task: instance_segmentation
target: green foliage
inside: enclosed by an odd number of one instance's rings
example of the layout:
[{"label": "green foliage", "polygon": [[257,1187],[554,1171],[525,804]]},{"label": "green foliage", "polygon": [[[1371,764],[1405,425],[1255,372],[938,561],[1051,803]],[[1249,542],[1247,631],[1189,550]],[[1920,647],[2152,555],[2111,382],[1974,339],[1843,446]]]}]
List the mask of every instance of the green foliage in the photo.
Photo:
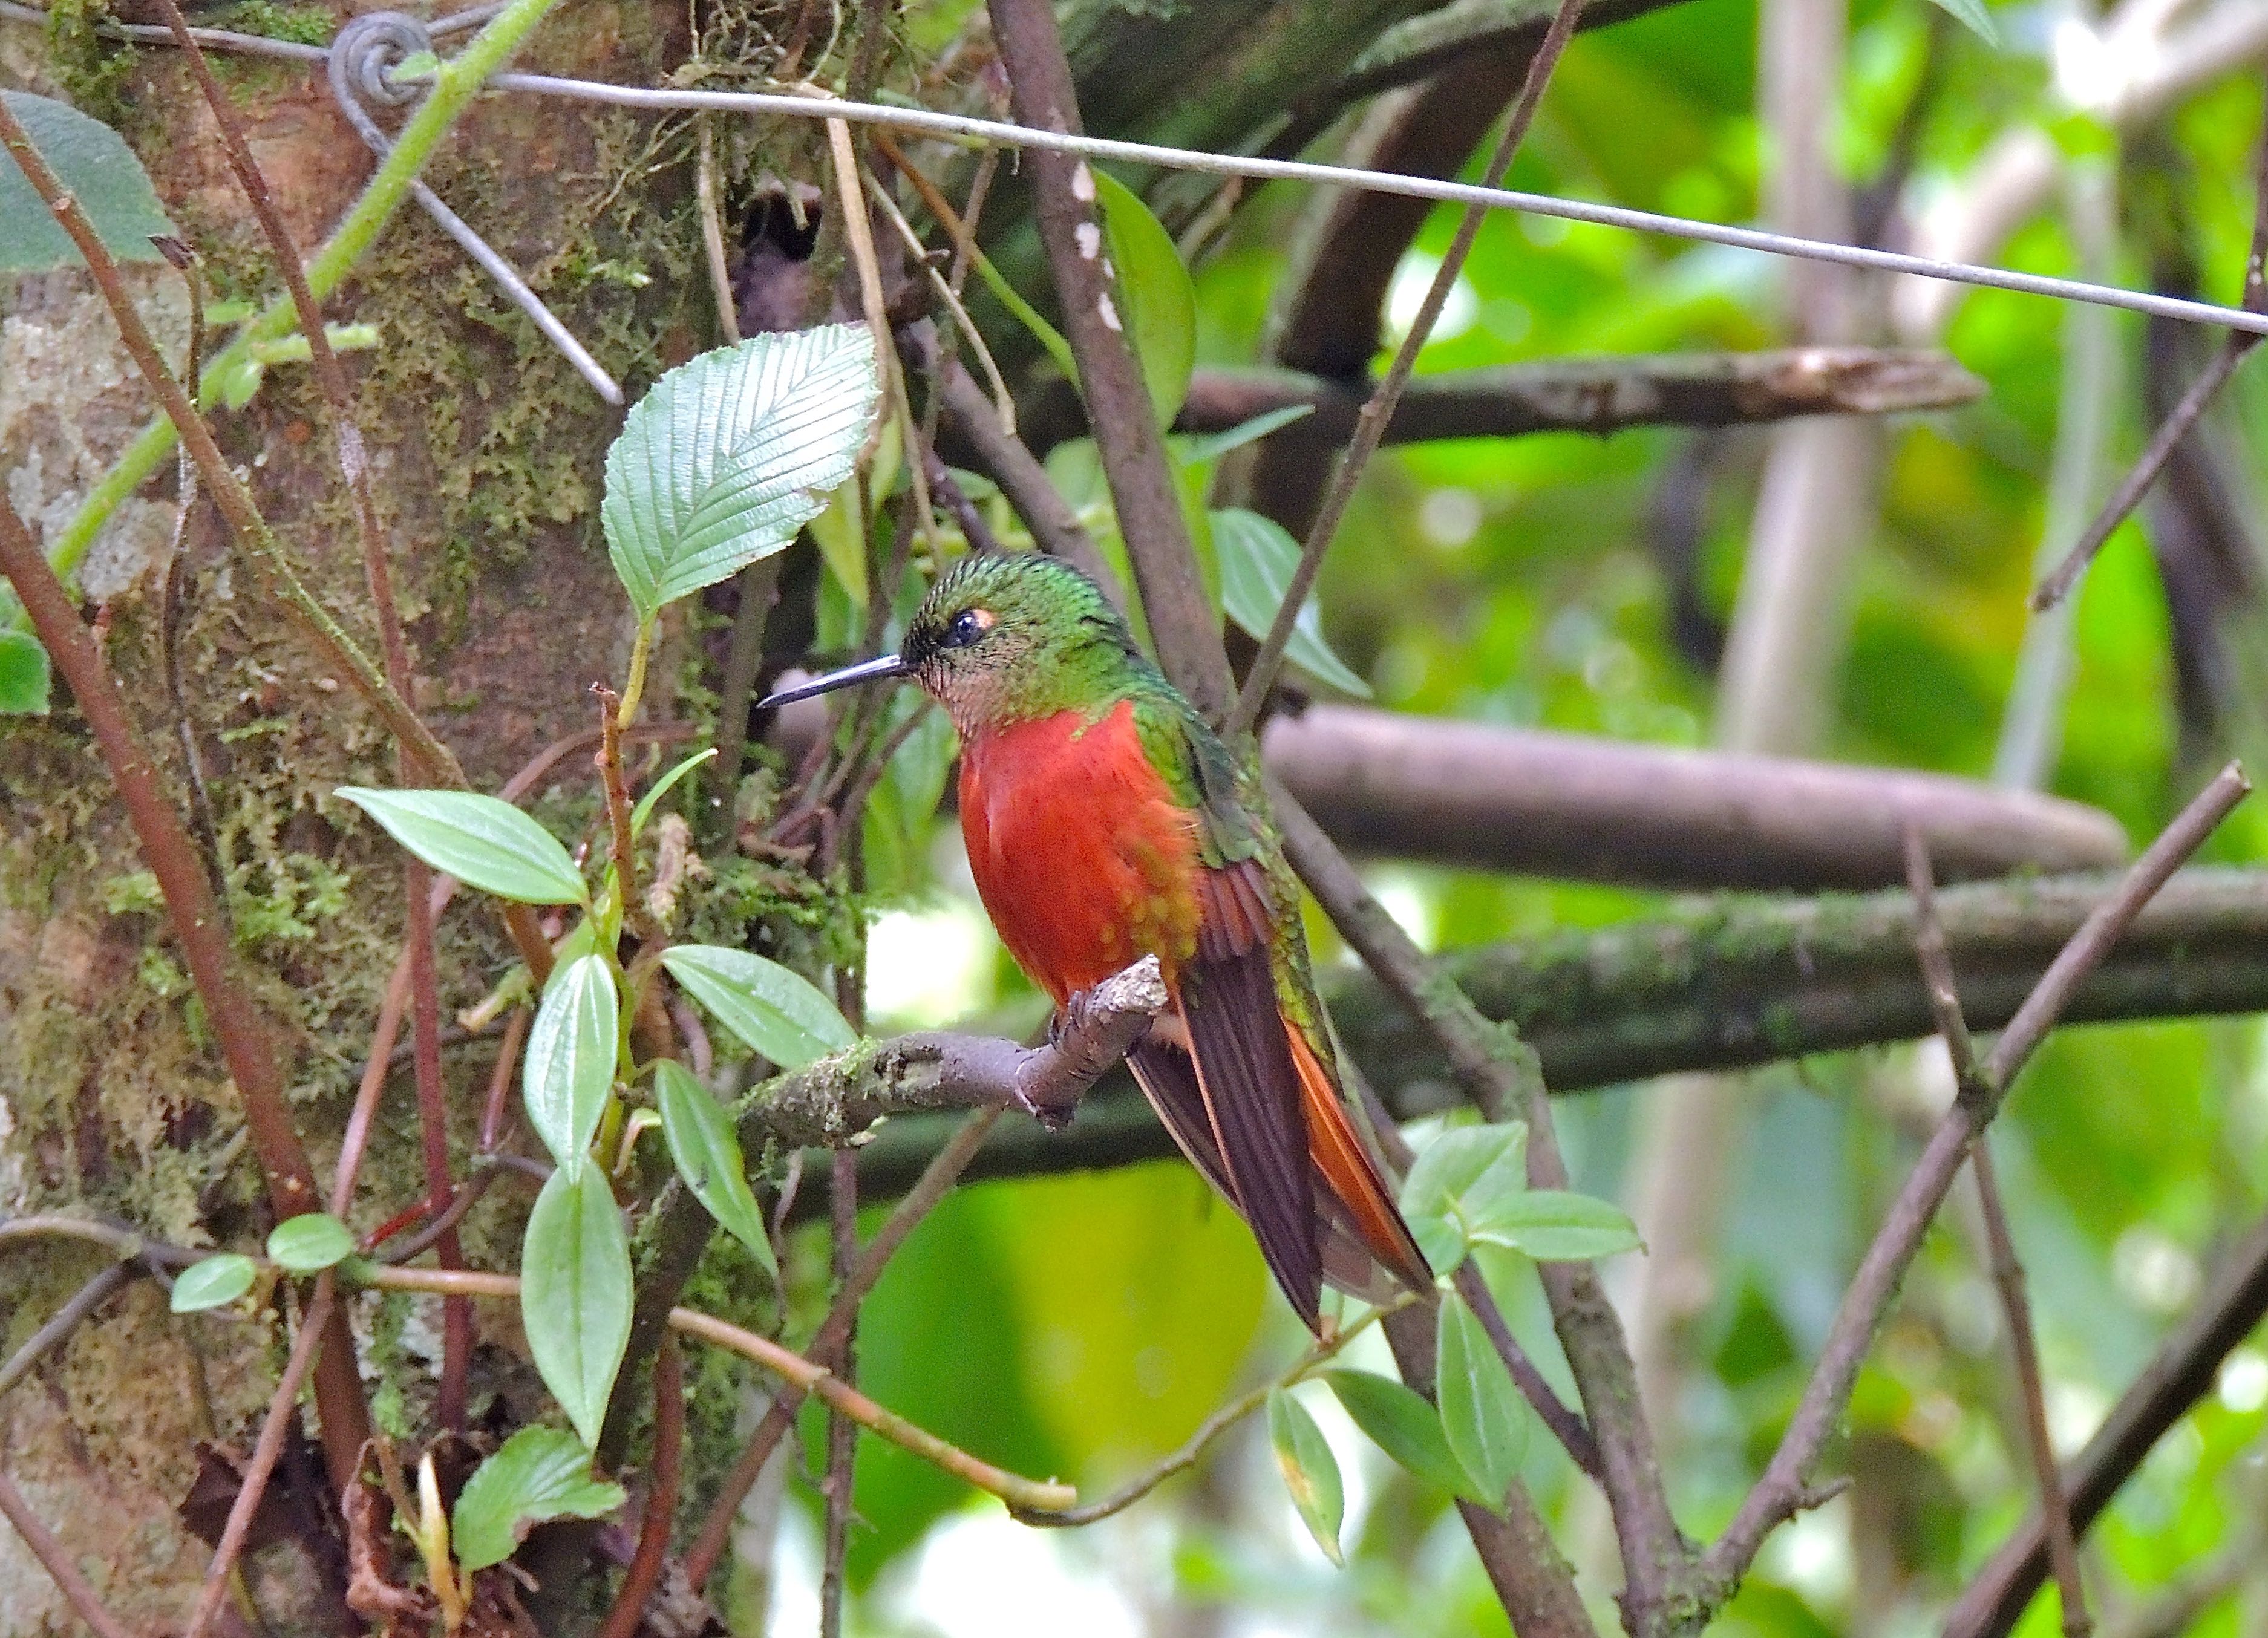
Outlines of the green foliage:
[{"label": "green foliage", "polygon": [[1312,1416],[1286,1389],[1277,1387],[1267,1397],[1266,1414],[1271,1445],[1286,1487],[1302,1520],[1318,1546],[1335,1566],[1344,1562],[1338,1535],[1344,1517],[1344,1488],[1337,1461]]},{"label": "green foliage", "polygon": [[258,1271],[252,1259],[237,1253],[222,1253],[202,1259],[182,1271],[175,1279],[169,1303],[172,1312],[187,1313],[223,1306],[236,1301],[250,1289]]},{"label": "green foliage", "polygon": [[541,905],[571,904],[587,900],[587,888],[563,847],[519,808],[493,797],[456,790],[393,790],[342,786],[335,794],[364,809],[407,849],[429,864],[478,889],[515,901]]},{"label": "green foliage", "polygon": [[556,968],[530,1029],[524,1053],[523,1092],[529,1124],[563,1173],[580,1173],[608,1101],[619,1063],[619,1003],[612,963],[607,954],[593,952]]},{"label": "green foliage", "polygon": [[1525,1160],[1527,1129],[1521,1121],[1444,1128],[1418,1155],[1403,1184],[1399,1205],[1437,1274],[1453,1273],[1469,1248],[1476,1220],[1504,1201],[1516,1199],[1526,1192]]},{"label": "green foliage", "polygon": [[741,1243],[776,1282],[779,1272],[762,1216],[747,1182],[739,1142],[730,1114],[690,1073],[674,1061],[665,1060],[655,1065],[656,1099],[667,1146],[679,1176],[714,1220]]},{"label": "green foliage", "polygon": [[1445,1296],[1440,1309],[1436,1365],[1440,1414],[1447,1443],[1487,1504],[1498,1509],[1525,1454],[1531,1416],[1526,1403],[1479,1319],[1462,1296],[1453,1292]]},{"label": "green foliage", "polygon": [[1642,1243],[1628,1215],[1608,1201],[1565,1191],[1524,1191],[1470,1209],[1469,1234],[1473,1240],[1518,1251],[1536,1260],[1587,1260],[1638,1249]]},{"label": "green foliage", "polygon": [[[1264,638],[1283,603],[1300,556],[1300,546],[1273,519],[1241,509],[1224,509],[1210,513],[1214,547],[1220,571],[1224,610],[1235,623],[1253,636]],[[1356,697],[1369,698],[1369,685],[1331,652],[1322,635],[1319,609],[1312,596],[1301,609],[1285,648],[1286,658],[1319,680]]]},{"label": "green foliage", "polygon": [[669,791],[700,768],[718,754],[718,749],[712,746],[687,757],[673,767],[652,785],[633,808],[630,826],[633,836],[640,834]]},{"label": "green foliage", "polygon": [[468,1573],[484,1568],[509,1558],[532,1525],[560,1517],[600,1518],[622,1506],[627,1495],[622,1486],[592,1477],[590,1452],[582,1441],[565,1430],[542,1426],[522,1428],[478,1465],[464,1485],[452,1513],[452,1540],[459,1566]]},{"label": "green foliage", "polygon": [[1130,338],[1160,425],[1169,425],[1185,397],[1196,357],[1196,297],[1191,279],[1169,235],[1138,195],[1104,172],[1090,168],[1103,228],[1104,249],[1118,278],[1114,304],[1126,310],[1115,315]]},{"label": "green foliage", "polygon": [[850,474],[872,422],[880,383],[871,334],[862,326],[838,325],[751,338],[735,348],[716,349],[666,373],[631,411],[608,454],[601,519],[615,566],[640,621],[651,621],[664,605],[732,575],[743,566],[784,547]]},{"label": "green foliage", "polygon": [[609,1393],[627,1347],[632,1307],[632,1274],[620,1215],[604,1171],[588,1164],[559,1169],[546,1181],[528,1217],[521,1258],[521,1316],[533,1358],[542,1378],[586,1446],[597,1441]]},{"label": "green foliage", "polygon": [[781,1069],[792,1069],[852,1046],[858,1038],[833,1003],[808,981],[782,965],[746,951],[690,944],[672,946],[661,958],[666,971],[745,1045]]},{"label": "green foliage", "polygon": [[1480,1499],[1473,1480],[1448,1446],[1438,1409],[1403,1383],[1371,1372],[1334,1369],[1322,1377],[1358,1428],[1406,1472],[1456,1496]]},{"label": "green foliage", "polygon": [[26,631],[0,630],[0,715],[46,716],[49,707],[51,694],[51,671],[48,655],[34,635]]},{"label": "green foliage", "polygon": [[293,1274],[310,1274],[335,1266],[354,1253],[357,1243],[352,1232],[343,1223],[326,1213],[302,1213],[278,1224],[269,1234],[267,1244],[268,1256],[280,1267]]},{"label": "green foliage", "polygon": [[[0,91],[0,99],[25,129],[33,146],[84,212],[103,247],[118,261],[151,262],[164,260],[151,239],[174,232],[145,171],[123,139],[109,127],[63,102],[16,91]],[[0,167],[0,274],[85,268],[85,260],[35,190],[11,154]]]}]

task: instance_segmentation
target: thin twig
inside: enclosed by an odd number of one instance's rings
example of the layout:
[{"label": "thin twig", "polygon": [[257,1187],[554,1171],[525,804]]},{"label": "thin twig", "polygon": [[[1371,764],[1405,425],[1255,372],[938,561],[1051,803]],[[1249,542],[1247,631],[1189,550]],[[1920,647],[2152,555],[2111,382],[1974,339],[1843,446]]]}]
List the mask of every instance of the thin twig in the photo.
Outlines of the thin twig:
[{"label": "thin twig", "polygon": [[608,823],[609,851],[615,870],[616,891],[626,924],[644,945],[656,944],[659,935],[637,885],[633,840],[630,828],[631,808],[621,753],[623,700],[603,684],[593,687],[600,710],[600,747],[594,760],[600,775]]},{"label": "thin twig", "polygon": [[[998,1105],[974,1113],[962,1122],[865,1247],[857,1266],[839,1286],[828,1312],[804,1352],[816,1364],[831,1367],[850,1332],[859,1305],[915,1227],[935,1208],[982,1145],[1005,1109]],[[704,1584],[728,1546],[733,1519],[786,1431],[803,1397],[798,1391],[780,1389],[723,1485],[684,1563],[688,1581],[696,1589]]]},{"label": "thin twig", "polygon": [[335,1275],[327,1269],[318,1276],[286,1365],[275,1390],[199,1598],[186,1630],[187,1638],[202,1638],[229,1589],[230,1576],[244,1545],[295,1414],[298,1387],[323,1342],[330,1317],[335,1311]]},{"label": "thin twig", "polygon": [[35,1515],[4,1469],[0,1469],[0,1516],[7,1519],[55,1583],[72,1610],[100,1638],[135,1638],[129,1629],[107,1609],[59,1539]]},{"label": "thin twig", "polygon": [[941,358],[935,370],[939,395],[954,429],[968,444],[1042,551],[1074,564],[1118,601],[1117,580],[1090,535],[1049,479],[1041,460],[1013,432],[1004,428],[983,389],[957,361]]},{"label": "thin twig", "polygon": [[634,1638],[665,1567],[670,1529],[680,1488],[686,1421],[681,1353],[674,1335],[665,1335],[657,1350],[653,1375],[655,1409],[652,1466],[637,1547],[598,1638]]},{"label": "thin twig", "polygon": [[[828,1417],[825,1475],[821,1486],[825,1509],[821,1590],[820,1638],[841,1638],[845,1593],[846,1561],[854,1494],[857,1425],[837,1409]],[[838,1282],[848,1282],[858,1259],[856,1152],[844,1147],[831,1156],[830,1206],[833,1267]],[[856,1362],[858,1303],[846,1305],[850,1319],[830,1367],[846,1382],[852,1380]]]},{"label": "thin twig", "polygon": [[737,345],[742,339],[738,320],[737,300],[732,287],[721,224],[712,121],[705,117],[697,120],[696,194],[705,257],[720,334],[726,345]]},{"label": "thin twig", "polygon": [[86,1282],[0,1366],[0,1398],[4,1398],[46,1355],[69,1338],[83,1322],[129,1282],[134,1273],[129,1263],[117,1263],[103,1268]]},{"label": "thin twig", "polygon": [[[1488,211],[1478,203],[1469,205],[1382,382],[1365,406],[1309,530],[1279,606],[1222,728],[1232,741],[1253,729],[1282,663],[1286,645],[1359,479],[1379,444],[1424,348],[1462,272]],[[1507,126],[1489,161],[1482,186],[1491,188],[1499,186],[1527,133],[1553,70],[1576,27],[1586,0],[1562,0],[1531,61]]]},{"label": "thin twig", "polygon": [[[2143,499],[2174,452],[2261,339],[2259,334],[2232,330],[2198,378],[2155,430],[2146,446],[2061,563],[2033,592],[2030,605],[2035,611],[2049,610],[2068,595],[2112,533]],[[2256,222],[2245,264],[2241,306],[2249,312],[2268,312],[2268,116],[2264,116],[2264,128],[2255,162]]]}]

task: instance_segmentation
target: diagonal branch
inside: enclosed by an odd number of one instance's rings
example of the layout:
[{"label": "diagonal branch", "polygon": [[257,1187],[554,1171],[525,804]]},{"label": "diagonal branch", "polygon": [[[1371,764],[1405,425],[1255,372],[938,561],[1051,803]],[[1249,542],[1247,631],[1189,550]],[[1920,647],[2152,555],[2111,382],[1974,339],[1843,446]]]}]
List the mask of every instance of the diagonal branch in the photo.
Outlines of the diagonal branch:
[{"label": "diagonal branch", "polygon": [[0,1470],[0,1517],[5,1517],[48,1574],[75,1612],[99,1638],[134,1638],[127,1627],[106,1608],[63,1544],[37,1516],[4,1470]]}]

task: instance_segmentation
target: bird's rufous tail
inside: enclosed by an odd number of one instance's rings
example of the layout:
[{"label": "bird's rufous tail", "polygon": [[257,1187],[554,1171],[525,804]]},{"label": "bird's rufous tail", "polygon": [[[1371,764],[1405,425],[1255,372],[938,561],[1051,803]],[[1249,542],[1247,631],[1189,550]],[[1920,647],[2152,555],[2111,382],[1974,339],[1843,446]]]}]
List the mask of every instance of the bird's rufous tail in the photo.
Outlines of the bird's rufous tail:
[{"label": "bird's rufous tail", "polygon": [[1369,1255],[1395,1280],[1413,1289],[1422,1290],[1432,1283],[1433,1274],[1401,1215],[1389,1187],[1351,1121],[1331,1076],[1298,1028],[1286,1021],[1286,1030],[1300,1083],[1312,1159],[1321,1184],[1337,1198]]}]

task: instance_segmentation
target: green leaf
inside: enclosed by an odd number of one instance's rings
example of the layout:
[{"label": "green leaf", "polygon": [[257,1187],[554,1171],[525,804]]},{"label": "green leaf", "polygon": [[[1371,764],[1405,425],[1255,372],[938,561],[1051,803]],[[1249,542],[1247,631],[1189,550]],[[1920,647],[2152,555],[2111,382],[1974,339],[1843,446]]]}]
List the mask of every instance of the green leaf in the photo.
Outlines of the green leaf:
[{"label": "green leaf", "polygon": [[523,1325],[538,1371],[586,1445],[596,1442],[615,1377],[622,1361],[631,1319],[632,1277],[626,1240],[607,1176],[598,1165],[559,1169],[547,1180],[528,1218],[523,1250],[521,1304]]},{"label": "green leaf", "polygon": [[1484,1504],[1499,1512],[1526,1451],[1529,1410],[1481,1322],[1460,1296],[1446,1295],[1440,1311],[1437,1359],[1437,1389],[1442,1428],[1448,1446],[1476,1485]]},{"label": "green leaf", "polygon": [[764,1219],[747,1182],[742,1154],[730,1113],[690,1072],[674,1061],[663,1060],[655,1066],[655,1091],[666,1142],[676,1170],[694,1195],[720,1226],[738,1238],[777,1282],[778,1272]]},{"label": "green leaf", "polygon": [[1369,1372],[1342,1369],[1324,1372],[1322,1377],[1359,1429],[1389,1458],[1411,1474],[1452,1494],[1471,1499],[1480,1499],[1474,1483],[1448,1446],[1437,1410],[1427,1400],[1399,1381]]},{"label": "green leaf", "polygon": [[1137,194],[1105,173],[1093,169],[1108,256],[1116,275],[1116,305],[1125,310],[1117,315],[1132,344],[1160,427],[1170,425],[1187,393],[1196,356],[1196,297],[1193,283],[1171,237]]},{"label": "green leaf", "polygon": [[519,902],[546,905],[586,902],[585,885],[564,848],[530,817],[510,803],[489,796],[463,791],[423,790],[401,790],[343,787],[335,793],[364,810],[403,847],[427,863],[478,890]]},{"label": "green leaf", "polygon": [[211,1309],[234,1302],[250,1289],[258,1271],[252,1259],[238,1253],[220,1253],[200,1260],[176,1276],[171,1295],[170,1309],[179,1314]]},{"label": "green leaf", "polygon": [[1442,1131],[1417,1157],[1402,1187],[1400,1205],[1419,1245],[1438,1274],[1452,1273],[1469,1251],[1474,1211],[1525,1191],[1526,1128],[1519,1121],[1500,1124],[1451,1127]]},{"label": "green leaf", "polygon": [[1171,441],[1180,460],[1188,466],[1204,466],[1235,450],[1259,440],[1314,413],[1314,404],[1291,404],[1261,414],[1225,430],[1209,434],[1182,436]]},{"label": "green leaf", "polygon": [[327,1213],[313,1212],[298,1215],[280,1223],[268,1237],[267,1250],[270,1260],[294,1274],[312,1274],[333,1267],[355,1252],[356,1242],[353,1233],[342,1222]]},{"label": "green leaf", "polygon": [[598,1518],[622,1506],[627,1499],[622,1487],[591,1477],[591,1452],[573,1433],[555,1427],[530,1426],[517,1432],[474,1471],[460,1495],[452,1515],[452,1538],[459,1564],[467,1573],[487,1568],[508,1559],[534,1524],[558,1517]]},{"label": "green leaf", "polygon": [[619,1062],[619,1003],[613,973],[606,956],[596,952],[578,958],[548,986],[526,1043],[522,1088],[530,1125],[562,1171],[580,1171],[606,1107]]},{"label": "green leaf", "polygon": [[[1300,556],[1300,546],[1278,523],[1259,514],[1240,509],[1220,509],[1210,513],[1220,575],[1223,606],[1229,617],[1256,639],[1265,637],[1283,601]],[[1285,649],[1286,657],[1318,680],[1349,694],[1367,699],[1372,692],[1368,685],[1329,650],[1322,635],[1319,607],[1312,595],[1301,610]]]},{"label": "green leaf", "polygon": [[781,1069],[791,1069],[853,1045],[858,1038],[833,1003],[806,980],[781,965],[744,951],[703,945],[677,945],[665,952],[661,961],[669,973],[742,1042]]},{"label": "green leaf", "polygon": [[647,790],[632,810],[630,829],[634,836],[640,834],[667,792],[697,768],[718,754],[718,747],[712,746],[684,759],[668,771]]},{"label": "green leaf", "polygon": [[1997,49],[2000,44],[2000,37],[1995,21],[1981,0],[1933,0],[1942,10],[1967,27],[1986,43]]},{"label": "green leaf", "polygon": [[1066,380],[1077,386],[1079,378],[1075,358],[1065,338],[1022,297],[982,249],[971,245],[971,256],[975,269],[990,291],[1048,352]]},{"label": "green leaf", "polygon": [[872,422],[880,386],[873,337],[864,325],[830,325],[803,331],[765,334],[703,355],[666,373],[630,413],[607,457],[601,519],[614,565],[640,619],[784,547],[851,473]]},{"label": "green leaf", "polygon": [[1335,1566],[1344,1566],[1338,1534],[1344,1513],[1342,1478],[1334,1453],[1308,1412],[1285,1388],[1278,1387],[1268,1395],[1267,1414],[1271,1445],[1289,1493],[1300,1517],[1320,1548]]},{"label": "green leaf", "polygon": [[24,630],[0,630],[0,716],[13,715],[45,716],[49,709],[51,694],[51,669],[48,656],[34,635]]},{"label": "green leaf", "polygon": [[1587,1195],[1563,1191],[1523,1191],[1518,1195],[1492,1202],[1470,1213],[1470,1238],[1521,1252],[1536,1260],[1587,1260],[1638,1249],[1643,1242],[1630,1217],[1612,1202]]},{"label": "green leaf", "polygon": [[[29,135],[33,147],[77,201],[105,247],[118,261],[161,261],[151,239],[175,232],[138,158],[117,132],[63,102],[19,92],[0,91],[0,98]],[[0,274],[85,268],[85,261],[40,197],[12,155],[0,154]]]}]

